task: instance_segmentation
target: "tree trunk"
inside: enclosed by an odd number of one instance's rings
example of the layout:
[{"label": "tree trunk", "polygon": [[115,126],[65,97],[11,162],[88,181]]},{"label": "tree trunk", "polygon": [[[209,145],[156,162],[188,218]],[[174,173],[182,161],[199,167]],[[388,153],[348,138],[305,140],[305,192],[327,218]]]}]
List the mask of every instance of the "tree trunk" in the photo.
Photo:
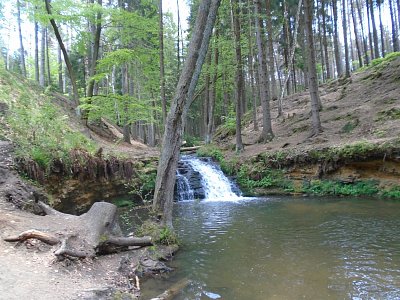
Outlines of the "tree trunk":
[{"label": "tree trunk", "polygon": [[319,96],[317,76],[315,55],[314,44],[314,40],[312,30],[312,10],[312,0],[305,0],[304,4],[305,20],[306,27],[305,25],[307,40],[308,67],[309,75],[309,88],[311,100],[312,126],[312,131],[311,135],[315,136],[322,132],[319,113],[319,102],[320,104]]},{"label": "tree trunk", "polygon": [[35,51],[34,56],[35,62],[34,60],[35,66],[35,80],[38,84],[39,82],[39,54],[38,35],[38,22],[36,21],[34,21],[34,33]]},{"label": "tree trunk", "polygon": [[51,86],[52,82],[51,77],[50,60],[49,47],[49,32],[46,26],[46,32],[45,30],[46,36],[46,57],[47,75],[47,80],[48,86]]},{"label": "tree trunk", "polygon": [[271,141],[274,137],[272,130],[271,116],[270,113],[268,89],[268,80],[267,69],[264,54],[265,45],[263,39],[263,28],[262,21],[260,16],[261,10],[261,5],[260,0],[254,0],[255,18],[257,43],[258,53],[258,68],[260,91],[260,98],[262,106],[263,112],[263,129],[259,139],[260,142],[266,142]]},{"label": "tree trunk", "polygon": [[374,53],[374,47],[372,34],[370,20],[370,9],[369,0],[366,0],[365,3],[367,10],[367,16],[368,28],[369,46],[370,44],[371,60],[377,58],[378,53]]},{"label": "tree trunk", "polygon": [[399,50],[399,41],[398,37],[397,28],[394,16],[393,5],[392,0],[388,0],[389,2],[390,14],[391,18],[392,38],[393,50],[394,52],[398,52]]},{"label": "tree trunk", "polygon": [[[91,98],[93,97],[94,93],[95,81],[93,77],[96,73],[97,61],[99,57],[100,43],[101,32],[102,26],[101,24],[102,14],[100,10],[95,17],[96,23],[94,27],[94,32],[92,32],[90,52],[91,56],[89,56],[89,62],[90,62],[87,87],[86,92],[86,96],[88,99],[88,104],[91,104]],[[88,125],[88,117],[89,111],[87,110],[82,112],[82,117],[85,121],[85,124]],[[97,0],[97,3],[101,8],[102,4],[102,0]]]},{"label": "tree trunk", "polygon": [[[301,8],[302,4],[302,0],[299,0],[297,9],[293,39],[293,43],[292,48],[290,52],[289,65],[290,66],[294,63],[294,59],[295,51],[297,43],[297,36],[300,19]],[[282,102],[284,94],[284,90],[282,87],[280,95],[278,99],[278,117],[280,117],[283,113],[283,108],[282,110],[283,105]],[[284,80],[282,86],[286,86],[287,82],[290,78],[291,74],[291,66],[287,71],[285,75]]]},{"label": "tree trunk", "polygon": [[219,32],[217,25],[216,27],[215,34],[214,51],[213,74],[211,80],[211,84],[209,92],[209,99],[208,120],[206,138],[206,143],[211,143],[213,134],[214,126],[214,117],[216,97],[216,86],[218,75],[218,70],[219,50],[218,46]]},{"label": "tree trunk", "polygon": [[45,87],[45,83],[46,65],[45,63],[46,59],[46,53],[45,42],[46,28],[43,26],[42,25],[41,32],[41,50],[40,63],[39,82],[40,86]]},{"label": "tree trunk", "polygon": [[374,8],[373,1],[371,0],[366,0],[369,2],[370,12],[371,22],[372,26],[373,38],[374,46],[375,58],[377,58],[381,56],[379,50],[378,35],[375,20],[374,12]]},{"label": "tree trunk", "polygon": [[369,65],[369,60],[368,49],[367,40],[365,37],[363,21],[361,10],[359,3],[359,0],[355,0],[356,2],[357,9],[360,23],[361,27],[361,31],[363,44],[364,52],[364,61],[366,65]]},{"label": "tree trunk", "polygon": [[178,83],[175,94],[167,119],[163,138],[160,158],[158,166],[155,190],[153,202],[153,209],[161,218],[161,224],[172,228],[172,219],[173,197],[175,178],[175,174],[179,156],[179,151],[182,141],[183,131],[189,105],[188,100],[189,91],[192,87],[191,93],[194,93],[194,89],[197,83],[198,75],[194,76],[201,67],[204,61],[205,52],[207,52],[208,44],[215,21],[216,14],[221,0],[203,0],[200,4],[188,51]]},{"label": "tree trunk", "polygon": [[253,42],[252,35],[253,37],[252,20],[252,16],[250,7],[250,0],[247,0],[248,12],[248,42],[249,46],[248,65],[250,80],[251,91],[252,99],[252,111],[253,127],[254,131],[258,131],[259,130],[258,126],[257,117],[257,99],[259,94],[256,91],[255,85],[254,70],[254,55]]},{"label": "tree trunk", "polygon": [[338,19],[337,4],[337,0],[332,0],[333,15],[334,21],[334,40],[335,54],[336,68],[338,77],[341,77],[343,74],[341,56],[340,52],[341,52],[339,45],[338,25]]},{"label": "tree trunk", "polygon": [[210,140],[208,140],[207,131],[209,120],[210,98],[209,100],[210,92],[209,94],[210,86],[210,79],[211,57],[211,51],[209,50],[206,57],[206,62],[205,64],[206,66],[204,82],[205,90],[204,88],[203,115],[203,133],[205,143],[208,144],[210,143]]},{"label": "tree trunk", "polygon": [[[385,57],[385,45],[384,30],[382,20],[382,14],[381,10],[382,2],[379,0],[377,1],[378,7],[379,17],[380,27],[381,45],[382,58],[383,57]],[[391,1],[389,0],[388,0],[389,2]]]},{"label": "tree trunk", "polygon": [[128,250],[130,246],[151,246],[152,242],[150,237],[125,237],[121,236],[121,230],[118,223],[117,208],[115,205],[105,202],[95,202],[87,213],[77,216],[61,213],[55,210],[43,203],[39,202],[38,205],[46,215],[42,218],[49,218],[52,222],[54,226],[46,232],[35,230],[27,230],[14,237],[8,237],[3,240],[10,242],[17,242],[29,239],[37,239],[50,245],[58,245],[58,249],[54,253],[59,259],[66,256],[82,258]]},{"label": "tree trunk", "polygon": [[326,20],[325,1],[327,0],[321,0],[322,18],[323,38],[323,44],[325,55],[324,54],[325,60],[326,72],[326,76],[327,80],[331,79],[332,78],[330,66],[328,48],[327,35],[326,24]]},{"label": "tree trunk", "polygon": [[64,84],[63,75],[63,70],[62,59],[61,54],[62,56],[61,49],[58,44],[57,50],[58,66],[58,91],[62,93],[64,89],[63,84]]},{"label": "tree trunk", "polygon": [[354,9],[354,5],[353,5],[350,0],[350,8],[353,22],[353,26],[355,35],[355,39],[357,51],[358,61],[359,59],[359,67],[363,67],[362,52],[359,40],[359,35],[358,31],[357,22]]},{"label": "tree trunk", "polygon": [[274,57],[273,36],[272,16],[271,5],[271,0],[266,0],[266,11],[267,15],[266,20],[266,25],[268,41],[267,43],[268,47],[268,64],[270,79],[270,89],[271,97],[269,97],[273,100],[278,100],[277,87],[275,75]]},{"label": "tree trunk", "polygon": [[164,64],[165,66],[164,59],[164,33],[163,35],[164,29],[163,15],[162,4],[163,0],[159,0],[159,48],[160,46],[159,53],[160,75],[160,91],[161,99],[163,124],[166,124],[165,123],[167,116],[166,94],[165,91],[165,71]]},{"label": "tree trunk", "polygon": [[236,153],[240,152],[244,149],[242,140],[241,131],[242,104],[243,100],[243,83],[244,83],[242,62],[241,47],[241,39],[239,19],[240,13],[239,4],[237,0],[231,0],[231,11],[234,35],[235,59],[236,64],[235,81],[235,90],[236,112]]},{"label": "tree trunk", "polygon": [[342,3],[342,13],[343,11],[342,17],[343,35],[344,39],[345,55],[345,76],[346,78],[350,77],[350,71],[349,52],[349,48],[347,36],[347,19],[346,4],[346,0],[343,0]]},{"label": "tree trunk", "polygon": [[49,0],[45,0],[46,11],[50,17],[50,22],[53,28],[56,38],[61,49],[63,54],[64,59],[69,75],[73,91],[73,98],[76,108],[78,108],[79,102],[79,95],[76,80],[76,76],[69,58],[68,54],[57,26],[53,17],[50,16],[52,15]]},{"label": "tree trunk", "polygon": [[22,74],[25,78],[27,76],[25,58],[25,52],[23,42],[22,32],[21,25],[21,9],[20,0],[17,0],[17,18],[18,28],[20,47],[20,61],[22,73]]}]

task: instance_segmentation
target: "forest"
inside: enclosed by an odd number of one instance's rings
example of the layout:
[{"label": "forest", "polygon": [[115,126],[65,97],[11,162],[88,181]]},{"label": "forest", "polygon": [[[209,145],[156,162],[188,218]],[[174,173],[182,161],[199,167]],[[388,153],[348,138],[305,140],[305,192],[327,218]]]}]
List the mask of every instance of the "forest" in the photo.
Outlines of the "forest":
[{"label": "forest", "polygon": [[[359,242],[369,254],[375,227],[385,234],[380,242],[397,267],[400,262],[393,254],[393,234],[400,226],[395,220],[399,200],[400,118],[399,96],[400,64],[400,0],[170,0],[3,0],[0,5],[0,228],[6,228],[0,241],[0,250],[6,251],[8,243],[17,243],[12,253],[22,243],[39,254],[38,263],[55,257],[57,271],[72,268],[58,276],[71,284],[71,290],[63,288],[48,295],[49,299],[66,299],[78,289],[72,282],[76,273],[84,279],[83,286],[91,286],[92,271],[97,272],[95,282],[103,287],[109,279],[113,285],[105,298],[133,292],[135,300],[140,297],[142,277],[168,273],[172,270],[162,262],[174,255],[182,237],[184,252],[179,263],[195,274],[206,274],[215,267],[226,281],[213,286],[220,278],[210,276],[210,281],[194,276],[193,282],[178,272],[171,285],[167,279],[158,287],[145,286],[144,290],[158,291],[158,299],[175,299],[176,294],[193,296],[201,294],[208,299],[228,298],[248,299],[248,291],[261,291],[253,299],[264,299],[264,295],[292,298],[300,296],[316,299],[307,276],[313,277],[313,270],[298,270],[296,263],[285,280],[295,290],[292,294],[269,277],[270,288],[262,287],[266,277],[253,279],[243,291],[232,286],[233,294],[221,287],[241,279],[225,273],[209,255],[233,248],[229,255],[218,257],[221,261],[241,255],[244,250],[228,245],[232,236],[223,236],[224,243],[217,239],[223,230],[214,232],[216,224],[239,231],[237,236],[263,245],[255,247],[253,270],[264,264],[264,247],[279,261],[293,260],[289,253],[272,247],[268,239],[286,249],[295,239],[300,241],[293,257],[309,254],[304,260],[305,265],[326,264],[320,253],[328,252],[323,246],[331,243],[337,258]],[[388,279],[396,276],[394,269],[379,265],[382,281],[370,281],[381,288],[378,292],[369,290],[366,284],[352,294],[362,296],[365,288],[369,296],[396,295],[400,288]],[[226,177],[227,192],[216,187],[218,202],[209,201],[209,192],[215,180],[205,181],[210,169],[217,170],[217,177]],[[298,291],[290,276],[305,271],[311,273],[304,278],[306,289]],[[349,295],[353,291],[331,291],[334,284],[319,287],[325,297]],[[353,239],[349,246],[334,234],[343,229]],[[18,280],[18,273],[8,257],[0,260]],[[192,206],[177,205],[182,187]],[[232,220],[237,217],[239,225],[255,221],[255,231],[239,228]],[[143,209],[148,220],[136,228],[137,212]],[[88,264],[87,260],[126,252],[127,257],[117,256]],[[237,260],[245,277],[252,278],[246,269],[249,259],[243,263],[240,256]],[[328,239],[312,244],[324,234],[314,228],[326,228]],[[215,264],[206,272],[198,257]],[[299,195],[311,197],[309,202],[297,201]],[[380,219],[370,212],[378,205]],[[109,268],[119,272],[100,277]],[[356,197],[357,201],[341,200],[343,196]],[[42,281],[49,282],[51,274],[46,273]],[[352,279],[342,275],[348,287]],[[16,209],[26,210],[31,214],[25,216]],[[368,202],[370,198],[386,200],[381,202]],[[298,225],[302,233],[293,237]],[[198,248],[185,249],[190,242]],[[341,267],[332,265],[327,272]],[[269,228],[275,229],[266,239]],[[233,205],[243,200],[246,205]],[[223,265],[236,265],[231,260]]]}]

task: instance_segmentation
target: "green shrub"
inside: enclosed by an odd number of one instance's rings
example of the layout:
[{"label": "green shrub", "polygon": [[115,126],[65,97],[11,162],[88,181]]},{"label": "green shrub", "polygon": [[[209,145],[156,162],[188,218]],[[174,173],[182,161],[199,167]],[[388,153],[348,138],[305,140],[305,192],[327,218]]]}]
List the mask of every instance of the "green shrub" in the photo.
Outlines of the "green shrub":
[{"label": "green shrub", "polygon": [[212,145],[206,145],[208,146],[204,146],[197,150],[197,156],[202,157],[211,157],[218,162],[219,162],[223,161],[224,157],[221,151],[216,146]]},{"label": "green shrub", "polygon": [[382,197],[391,198],[393,198],[400,199],[400,186],[396,186],[386,190],[382,191],[381,193]]},{"label": "green shrub", "polygon": [[151,236],[154,243],[166,245],[179,245],[179,240],[177,236],[174,231],[167,227],[160,226],[160,224],[154,222],[149,220],[146,220],[138,230],[136,234],[139,236]]},{"label": "green shrub", "polygon": [[325,180],[314,180],[310,182],[303,185],[302,192],[306,193],[318,195],[350,195],[354,196],[365,195],[375,195],[379,193],[378,185],[376,181],[360,181],[353,184],[349,184],[335,181]]}]

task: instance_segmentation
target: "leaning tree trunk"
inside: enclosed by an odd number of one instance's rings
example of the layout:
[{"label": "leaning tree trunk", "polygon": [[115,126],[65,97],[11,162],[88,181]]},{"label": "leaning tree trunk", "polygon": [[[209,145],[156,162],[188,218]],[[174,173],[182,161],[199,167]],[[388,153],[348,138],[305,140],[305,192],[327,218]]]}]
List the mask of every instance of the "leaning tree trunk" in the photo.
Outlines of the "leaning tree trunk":
[{"label": "leaning tree trunk", "polygon": [[[175,174],[179,156],[179,151],[182,141],[182,136],[188,109],[188,101],[193,98],[188,97],[189,91],[193,92],[196,85],[199,74],[195,74],[201,70],[205,54],[202,50],[207,50],[209,41],[219,5],[221,0],[203,0],[199,7],[198,13],[195,26],[189,46],[188,55],[184,63],[183,67],[167,119],[164,133],[160,158],[158,166],[155,190],[153,202],[153,210],[160,216],[162,225],[172,228],[172,218],[173,196],[175,180]],[[209,26],[211,30],[206,31]],[[207,43],[207,46],[203,45]]]},{"label": "leaning tree trunk", "polygon": [[309,88],[311,100],[312,124],[312,131],[311,135],[313,136],[317,135],[322,132],[322,130],[319,113],[319,102],[320,104],[319,96],[317,76],[315,54],[314,43],[314,39],[312,29],[312,0],[305,0],[304,2],[305,22],[306,26],[305,26],[307,38],[308,69],[309,71]]},{"label": "leaning tree trunk", "polygon": [[79,216],[70,215],[59,212],[40,201],[38,204],[45,214],[44,218],[50,219],[53,226],[45,231],[41,230],[31,229],[23,232],[16,236],[3,239],[8,242],[14,242],[23,241],[29,239],[38,239],[50,245],[57,245],[58,249],[54,253],[58,258],[67,257],[75,257],[82,258],[128,250],[130,246],[145,246],[152,245],[151,237],[122,237],[118,221],[117,207],[111,203],[103,202],[98,202],[94,203],[88,212]]},{"label": "leaning tree trunk", "polygon": [[58,28],[53,17],[50,16],[52,15],[49,0],[45,0],[46,11],[50,17],[50,22],[52,26],[57,40],[63,54],[64,59],[69,75],[72,87],[73,93],[73,98],[76,108],[78,107],[79,103],[79,95],[76,80],[76,76],[71,63],[69,59],[69,57]]}]

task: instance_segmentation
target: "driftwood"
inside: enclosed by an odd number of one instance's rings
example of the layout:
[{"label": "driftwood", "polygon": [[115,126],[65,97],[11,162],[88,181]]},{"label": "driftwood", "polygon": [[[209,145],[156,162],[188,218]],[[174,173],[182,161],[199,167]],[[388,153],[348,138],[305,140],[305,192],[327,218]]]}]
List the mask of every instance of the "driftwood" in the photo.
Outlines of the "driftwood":
[{"label": "driftwood", "polygon": [[156,297],[151,299],[152,300],[171,300],[180,292],[187,286],[189,285],[191,281],[187,278],[184,278],[173,285],[168,289],[161,294]]},{"label": "driftwood", "polygon": [[28,230],[23,232],[17,236],[4,238],[8,242],[15,242],[24,241],[28,239],[37,239],[50,245],[59,245],[54,253],[58,258],[66,256],[82,258],[128,250],[131,246],[140,247],[152,245],[151,237],[123,237],[119,226],[117,214],[117,207],[111,203],[103,202],[95,202],[88,212],[80,216],[76,216],[62,213],[41,202],[37,203],[45,214],[52,226],[50,232],[45,232],[37,230]]}]

